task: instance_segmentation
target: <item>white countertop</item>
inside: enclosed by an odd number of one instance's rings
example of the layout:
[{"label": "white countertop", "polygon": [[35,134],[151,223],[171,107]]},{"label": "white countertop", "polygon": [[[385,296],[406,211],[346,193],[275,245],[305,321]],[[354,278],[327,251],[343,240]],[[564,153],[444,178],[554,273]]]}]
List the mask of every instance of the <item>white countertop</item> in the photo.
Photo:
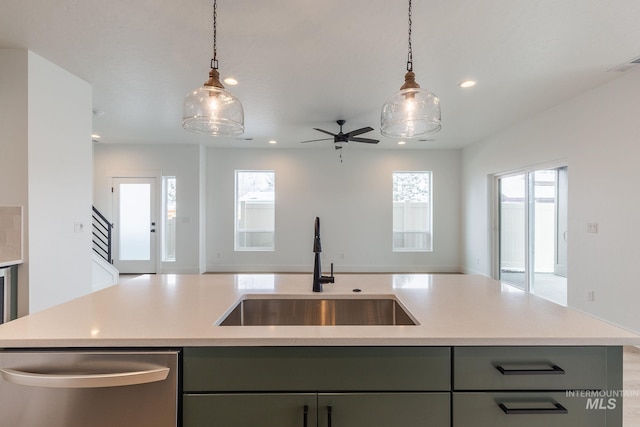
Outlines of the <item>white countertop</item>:
[{"label": "white countertop", "polygon": [[[220,346],[403,345],[447,346],[462,345],[640,345],[640,336],[482,276],[471,275],[385,274],[354,274],[336,275],[336,283],[323,285],[325,292],[315,295],[311,290],[311,274],[206,274],[202,275],[147,275],[125,280],[120,284],[35,314],[0,325],[0,347],[151,347]],[[337,296],[359,298],[369,296],[394,295],[420,324],[412,326],[216,326],[244,295],[275,294],[316,298]],[[356,287],[363,291],[354,293]]]},{"label": "white countertop", "polygon": [[10,267],[15,265],[22,264],[23,261],[20,259],[16,259],[14,260],[0,261],[0,268]]}]

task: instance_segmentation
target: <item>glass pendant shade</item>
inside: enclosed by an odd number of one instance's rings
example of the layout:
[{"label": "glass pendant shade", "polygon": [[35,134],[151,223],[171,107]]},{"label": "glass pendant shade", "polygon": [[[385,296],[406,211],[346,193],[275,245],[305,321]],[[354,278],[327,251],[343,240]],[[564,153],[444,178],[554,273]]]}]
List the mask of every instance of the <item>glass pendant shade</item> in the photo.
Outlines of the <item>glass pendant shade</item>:
[{"label": "glass pendant shade", "polygon": [[242,105],[236,97],[225,89],[219,81],[218,70],[212,69],[210,73],[210,79],[201,87],[191,92],[185,96],[182,127],[187,130],[198,133],[216,136],[229,136],[240,135],[244,133],[244,114]]},{"label": "glass pendant shade", "polygon": [[428,90],[421,88],[415,81],[414,72],[408,72],[405,78],[405,83],[400,90],[388,99],[382,108],[381,119],[381,132],[383,136],[399,138],[410,138],[437,132],[441,129],[441,114],[439,98]]}]

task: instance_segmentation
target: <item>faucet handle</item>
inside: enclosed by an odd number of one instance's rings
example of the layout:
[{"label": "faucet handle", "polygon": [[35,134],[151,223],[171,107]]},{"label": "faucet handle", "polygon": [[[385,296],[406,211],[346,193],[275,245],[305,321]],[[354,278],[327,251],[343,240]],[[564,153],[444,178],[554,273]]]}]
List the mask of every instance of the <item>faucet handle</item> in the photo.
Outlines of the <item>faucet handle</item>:
[{"label": "faucet handle", "polygon": [[321,276],[321,281],[324,283],[335,283],[334,272],[333,267],[333,263],[331,263],[331,271],[330,276]]}]

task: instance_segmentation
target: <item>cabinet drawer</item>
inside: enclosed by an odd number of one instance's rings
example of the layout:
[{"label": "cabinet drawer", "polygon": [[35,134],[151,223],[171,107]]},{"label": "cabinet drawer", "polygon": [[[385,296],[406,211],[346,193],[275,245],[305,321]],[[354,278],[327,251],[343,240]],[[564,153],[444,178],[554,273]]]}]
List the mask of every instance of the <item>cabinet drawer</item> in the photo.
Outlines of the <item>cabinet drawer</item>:
[{"label": "cabinet drawer", "polygon": [[504,393],[453,393],[453,427],[533,427],[548,426],[577,427],[610,427],[622,425],[622,397],[615,399],[610,402],[608,397],[601,398],[597,397],[593,398],[574,396],[570,396],[565,392],[533,392],[527,393],[508,392]]},{"label": "cabinet drawer", "polygon": [[217,391],[227,392],[238,391],[333,391],[450,391],[450,347],[232,347],[209,347],[205,348],[185,348],[184,353],[184,390],[188,392]]},{"label": "cabinet drawer", "polygon": [[558,390],[581,389],[607,389],[607,364],[613,362],[608,359],[608,349],[604,347],[455,347],[453,360],[454,368],[454,390]]}]

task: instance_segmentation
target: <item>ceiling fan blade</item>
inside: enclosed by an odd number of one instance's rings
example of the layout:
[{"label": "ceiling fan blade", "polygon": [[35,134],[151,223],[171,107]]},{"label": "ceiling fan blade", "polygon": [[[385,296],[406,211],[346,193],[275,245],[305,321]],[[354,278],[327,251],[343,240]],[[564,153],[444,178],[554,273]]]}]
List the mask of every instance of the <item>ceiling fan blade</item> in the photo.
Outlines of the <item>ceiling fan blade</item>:
[{"label": "ceiling fan blade", "polygon": [[365,127],[355,130],[351,131],[346,134],[348,137],[355,136],[368,132],[375,130],[371,127]]},{"label": "ceiling fan blade", "polygon": [[313,128],[314,130],[322,132],[335,137],[337,135],[335,134],[330,132],[322,129],[317,128]]},{"label": "ceiling fan blade", "polygon": [[322,139],[316,139],[312,140],[300,141],[300,143],[316,142],[319,141],[333,140],[333,138],[324,138]]},{"label": "ceiling fan blade", "polygon": [[355,137],[353,138],[349,138],[349,141],[364,143],[377,144],[379,143],[379,140],[364,138]]}]

